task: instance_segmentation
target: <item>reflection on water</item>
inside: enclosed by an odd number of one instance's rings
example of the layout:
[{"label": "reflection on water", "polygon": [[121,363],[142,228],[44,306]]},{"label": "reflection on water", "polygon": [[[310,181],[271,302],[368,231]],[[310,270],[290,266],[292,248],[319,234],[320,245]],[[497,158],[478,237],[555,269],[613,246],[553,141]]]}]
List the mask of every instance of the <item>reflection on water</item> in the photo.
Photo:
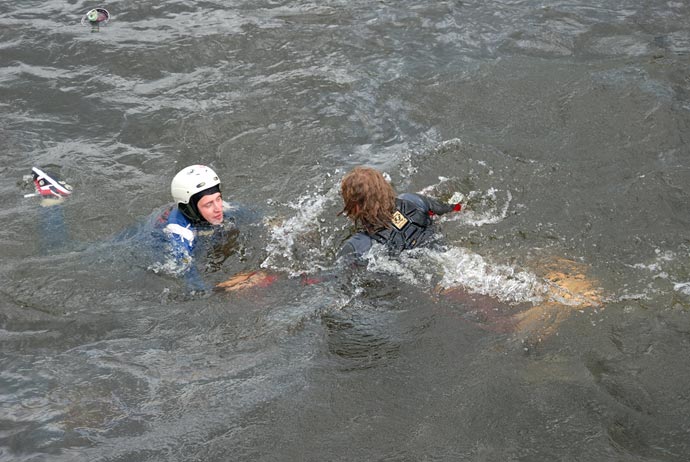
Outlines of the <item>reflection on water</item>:
[{"label": "reflection on water", "polygon": [[[96,32],[79,22],[92,5],[42,0],[0,3],[0,146],[2,207],[0,333],[0,460],[655,460],[682,461],[689,451],[687,369],[690,298],[687,129],[690,119],[688,4],[677,1],[522,2],[492,1],[311,2],[307,1],[114,3],[107,5],[112,20]],[[152,256],[130,231],[169,200],[168,182],[181,165],[208,163],[223,177],[225,199],[261,210],[260,224],[244,225],[209,257],[205,275],[214,284],[238,273],[263,269],[279,276],[270,287],[190,297],[176,278],[148,270]],[[438,220],[445,244],[441,250],[419,250],[395,259],[374,253],[366,271],[343,275],[333,268],[333,257],[351,230],[340,212],[339,183],[342,173],[363,162],[386,171],[398,191],[421,191],[444,200],[463,197],[465,212]],[[43,211],[20,182],[33,165],[55,168],[76,190],[63,209],[70,239],[48,253],[40,245]],[[324,273],[330,276],[317,284],[306,283]]]}]

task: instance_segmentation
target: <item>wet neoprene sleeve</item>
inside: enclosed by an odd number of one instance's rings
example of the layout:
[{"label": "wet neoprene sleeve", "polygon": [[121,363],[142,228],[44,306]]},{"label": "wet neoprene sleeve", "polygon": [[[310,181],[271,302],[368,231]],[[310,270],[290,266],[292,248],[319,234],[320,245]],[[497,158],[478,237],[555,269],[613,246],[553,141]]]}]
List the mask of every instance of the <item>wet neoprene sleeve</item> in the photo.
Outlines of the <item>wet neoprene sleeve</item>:
[{"label": "wet neoprene sleeve", "polygon": [[443,203],[435,199],[415,193],[404,193],[398,196],[399,198],[413,202],[423,208],[426,212],[430,211],[437,215],[442,215],[450,212],[454,210],[455,204],[451,204]]}]

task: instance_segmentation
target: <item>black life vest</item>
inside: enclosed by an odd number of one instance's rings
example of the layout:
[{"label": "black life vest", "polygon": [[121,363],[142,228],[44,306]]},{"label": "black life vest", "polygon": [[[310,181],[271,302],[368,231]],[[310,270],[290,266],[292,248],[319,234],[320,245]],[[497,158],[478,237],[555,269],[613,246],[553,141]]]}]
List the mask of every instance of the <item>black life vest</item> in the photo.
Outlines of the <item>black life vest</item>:
[{"label": "black life vest", "polygon": [[427,211],[422,208],[413,202],[404,199],[396,198],[396,211],[393,216],[389,227],[378,231],[370,236],[376,241],[387,246],[393,253],[398,253],[404,250],[412,249],[425,242],[434,232],[432,225],[432,220]]}]

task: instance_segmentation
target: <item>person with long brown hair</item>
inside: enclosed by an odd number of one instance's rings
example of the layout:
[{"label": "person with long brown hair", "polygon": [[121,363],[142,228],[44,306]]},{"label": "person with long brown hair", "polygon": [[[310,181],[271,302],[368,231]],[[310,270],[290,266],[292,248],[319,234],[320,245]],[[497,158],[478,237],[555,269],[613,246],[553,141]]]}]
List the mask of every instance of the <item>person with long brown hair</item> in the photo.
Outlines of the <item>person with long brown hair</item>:
[{"label": "person with long brown hair", "polygon": [[431,243],[434,231],[432,216],[461,210],[461,204],[446,204],[424,195],[413,193],[404,193],[397,196],[392,186],[378,170],[370,167],[360,166],[347,173],[341,182],[341,195],[345,204],[340,214],[345,214],[356,226],[357,232],[346,241],[339,254],[342,257],[355,260],[360,259],[371,247],[374,241],[384,244],[394,253]]}]

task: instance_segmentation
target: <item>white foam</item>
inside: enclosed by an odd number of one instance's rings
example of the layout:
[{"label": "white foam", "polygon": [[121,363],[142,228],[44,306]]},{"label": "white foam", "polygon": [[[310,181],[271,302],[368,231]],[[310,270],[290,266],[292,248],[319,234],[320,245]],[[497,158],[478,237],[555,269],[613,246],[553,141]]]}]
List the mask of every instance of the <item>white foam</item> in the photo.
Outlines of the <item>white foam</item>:
[{"label": "white foam", "polygon": [[[471,191],[466,195],[459,191],[454,191],[447,203],[452,204],[460,203],[464,205],[462,213],[458,214],[453,213],[444,215],[441,219],[444,221],[461,221],[462,223],[477,227],[498,223],[506,218],[509,209],[513,199],[512,194],[509,190],[504,191],[505,198],[498,198],[502,191],[494,188],[490,188],[486,191]],[[422,189],[419,193],[427,196],[434,197],[434,193],[444,184],[453,180],[443,176],[438,176],[439,181],[437,184],[428,186]],[[479,165],[485,165],[484,161],[479,161]]]},{"label": "white foam", "polygon": [[679,283],[675,283],[674,286],[674,291],[679,292],[685,295],[690,296],[690,282],[683,282]]},{"label": "white foam", "polygon": [[449,199],[448,203],[452,204],[463,203],[465,202],[466,198],[466,197],[463,193],[459,192],[454,192],[450,199]]},{"label": "white foam", "polygon": [[[498,223],[505,219],[512,202],[512,193],[508,190],[504,191],[505,199],[499,200],[498,195],[501,191],[492,188],[485,192],[477,191],[471,191],[466,197],[460,192],[455,192],[451,198],[450,203],[462,202],[463,206],[462,212],[458,213],[447,214],[442,217],[442,221],[459,221],[470,226],[477,227]],[[472,205],[465,205],[469,201]]]},{"label": "white foam", "polygon": [[425,249],[417,249],[403,253],[399,258],[389,258],[382,246],[376,245],[368,256],[368,269],[394,275],[407,283],[428,288],[429,283],[435,279],[441,279],[438,283],[444,289],[460,287],[472,293],[487,295],[507,303],[542,302],[547,291],[546,282],[534,274],[506,265],[488,263],[483,257],[464,248],[450,248],[445,250]]},{"label": "white foam", "polygon": [[[316,262],[322,259],[323,249],[330,246],[334,237],[333,233],[319,233],[323,219],[320,218],[324,210],[335,202],[339,193],[339,183],[332,186],[326,193],[322,194],[317,192],[305,195],[286,205],[295,210],[296,214],[271,229],[269,242],[265,248],[268,254],[260,267],[286,272],[292,276],[307,273],[313,273],[324,268]],[[305,237],[314,235],[319,238],[319,245],[315,247],[312,242],[303,242]],[[298,259],[297,254],[301,254]]]},{"label": "white foam", "polygon": [[154,262],[153,264],[149,265],[148,270],[153,272],[157,274],[161,273],[169,275],[176,277],[181,277],[189,269],[190,265],[175,258],[171,254],[166,254],[167,256],[165,260],[163,261]]},{"label": "white foam", "polygon": [[537,302],[541,300],[546,289],[541,280],[534,274],[506,265],[488,263],[483,257],[464,248],[451,248],[443,252],[426,250],[427,256],[444,272],[440,284],[446,288],[461,286],[472,292],[491,296],[506,302]]}]

